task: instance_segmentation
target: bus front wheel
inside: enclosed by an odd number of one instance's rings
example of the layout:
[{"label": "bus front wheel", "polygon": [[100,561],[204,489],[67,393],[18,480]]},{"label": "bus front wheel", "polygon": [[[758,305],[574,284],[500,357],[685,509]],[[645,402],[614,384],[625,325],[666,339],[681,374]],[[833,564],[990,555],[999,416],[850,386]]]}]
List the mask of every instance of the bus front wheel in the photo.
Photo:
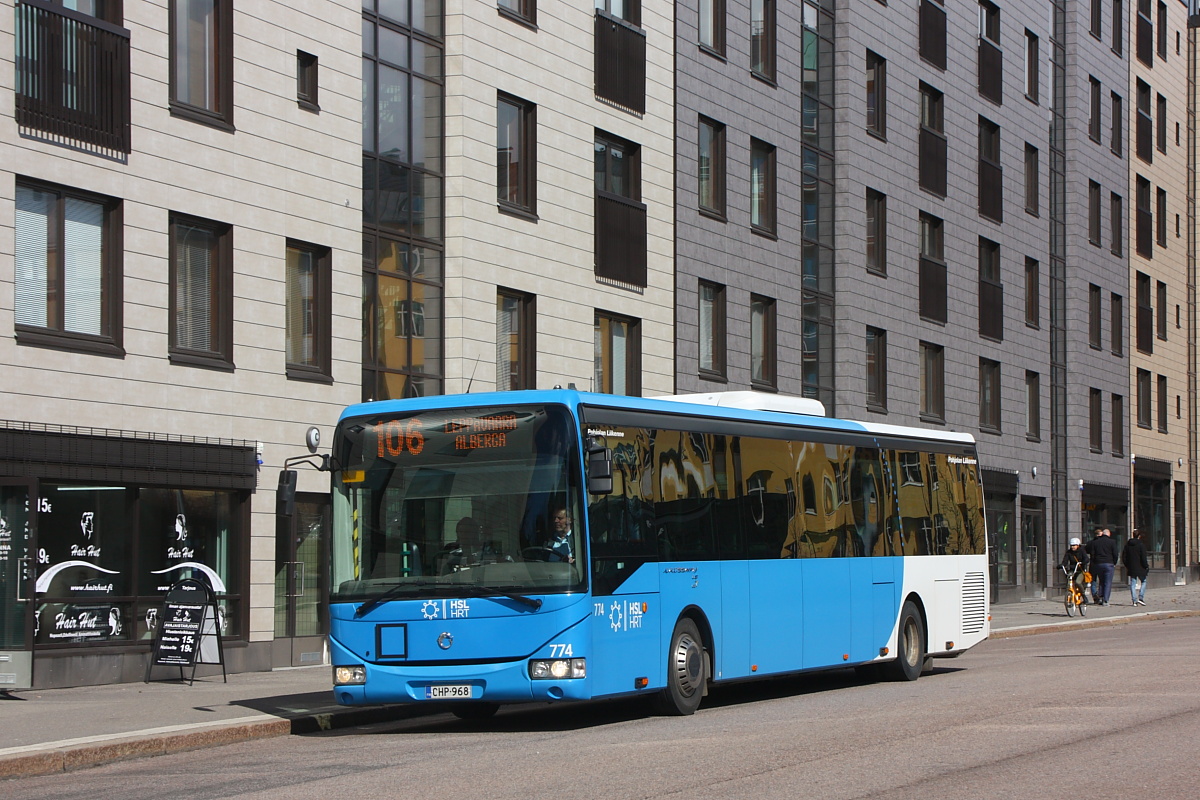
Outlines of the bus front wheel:
[{"label": "bus front wheel", "polygon": [[920,613],[913,601],[906,601],[901,610],[897,641],[897,658],[887,666],[888,678],[897,681],[914,681],[920,676],[925,659],[925,649],[924,632]]},{"label": "bus front wheel", "polygon": [[676,623],[668,652],[667,684],[658,697],[658,707],[663,713],[684,716],[693,714],[700,705],[706,678],[706,662],[702,639],[694,620],[683,618]]}]

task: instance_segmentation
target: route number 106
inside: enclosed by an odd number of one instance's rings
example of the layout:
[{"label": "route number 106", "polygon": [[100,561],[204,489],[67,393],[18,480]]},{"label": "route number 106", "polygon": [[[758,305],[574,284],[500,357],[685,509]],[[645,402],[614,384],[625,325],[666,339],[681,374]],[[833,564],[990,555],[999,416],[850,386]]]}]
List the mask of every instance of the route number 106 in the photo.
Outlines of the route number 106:
[{"label": "route number 106", "polygon": [[406,450],[413,455],[419,455],[423,450],[425,443],[425,438],[421,429],[423,425],[419,419],[411,419],[406,424],[398,420],[394,420],[381,424],[379,428],[377,456],[382,458],[386,454],[392,456],[400,455]]}]

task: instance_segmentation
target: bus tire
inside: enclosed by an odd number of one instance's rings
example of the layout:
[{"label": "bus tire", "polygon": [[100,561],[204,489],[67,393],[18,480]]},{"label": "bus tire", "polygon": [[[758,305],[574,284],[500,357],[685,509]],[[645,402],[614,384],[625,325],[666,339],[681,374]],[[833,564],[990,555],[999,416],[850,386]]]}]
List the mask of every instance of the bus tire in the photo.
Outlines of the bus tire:
[{"label": "bus tire", "polygon": [[500,704],[485,702],[464,702],[466,703],[456,704],[451,710],[452,714],[461,720],[470,721],[480,721],[489,719],[497,713]]},{"label": "bus tire", "polygon": [[657,698],[659,711],[668,715],[685,716],[693,714],[699,706],[703,695],[706,677],[706,661],[702,638],[694,621],[689,618],[681,618],[676,624],[671,638],[667,662],[667,684]]},{"label": "bus tire", "polygon": [[895,681],[913,681],[920,677],[925,659],[925,645],[922,618],[915,604],[911,601],[906,601],[901,609],[897,637],[897,658],[887,665],[887,677]]}]

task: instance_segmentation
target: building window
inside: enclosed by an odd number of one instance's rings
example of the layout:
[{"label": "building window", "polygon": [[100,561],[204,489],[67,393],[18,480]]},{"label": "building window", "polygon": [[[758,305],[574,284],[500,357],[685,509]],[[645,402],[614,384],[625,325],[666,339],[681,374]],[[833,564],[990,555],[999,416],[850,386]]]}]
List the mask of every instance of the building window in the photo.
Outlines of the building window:
[{"label": "building window", "polygon": [[776,363],[776,305],[775,300],[756,295],[751,295],[750,311],[751,315],[751,383],[756,386],[767,388],[774,388],[777,380]]},{"label": "building window", "polygon": [[331,327],[332,277],[330,249],[289,240],[286,249],[286,368],[288,378],[331,382]]},{"label": "building window", "polygon": [[997,432],[1001,431],[1001,378],[999,362],[981,358],[979,362],[979,424],[982,429]]},{"label": "building window", "polygon": [[947,321],[947,272],[944,254],[943,220],[928,214],[922,213],[919,219],[920,258],[919,263],[919,315],[923,318],[942,323]]},{"label": "building window", "polygon": [[531,25],[536,25],[536,0],[497,0],[498,9],[501,13]]},{"label": "building window", "polygon": [[[922,82],[920,89],[919,174],[919,183],[921,188],[943,197],[946,195],[947,181],[947,142],[944,130],[943,93]],[[923,7],[928,4],[928,0],[924,0]]]},{"label": "building window", "polygon": [[1095,37],[1099,39],[1102,35],[1102,0],[1091,0],[1090,29],[1090,33]]},{"label": "building window", "polygon": [[1137,102],[1137,118],[1135,136],[1136,140],[1135,145],[1137,156],[1142,160],[1151,164],[1153,160],[1153,122],[1151,114],[1151,89],[1149,85],[1139,79],[1136,84]]},{"label": "building window", "polygon": [[996,222],[1003,222],[1003,172],[1000,160],[1000,126],[980,116],[979,121],[978,205],[980,214]]},{"label": "building window", "polygon": [[1157,51],[1160,58],[1165,61],[1168,57],[1168,12],[1167,5],[1160,0],[1157,4]]},{"label": "building window", "polygon": [[1089,443],[1091,451],[1098,453],[1103,451],[1102,402],[1103,392],[1097,388],[1089,388]]},{"label": "building window", "polygon": [[1094,349],[1100,349],[1102,345],[1102,292],[1101,287],[1094,284],[1089,284],[1089,346]]},{"label": "building window", "polygon": [[296,75],[297,79],[297,101],[299,106],[308,110],[319,111],[318,94],[319,81],[318,76],[318,56],[302,51],[297,51]]},{"label": "building window", "polygon": [[1165,153],[1167,148],[1168,131],[1167,118],[1167,100],[1162,94],[1156,95],[1157,111],[1156,146],[1160,152]]},{"label": "building window", "polygon": [[594,338],[594,387],[597,392],[634,396],[640,395],[640,355],[639,324],[637,320],[621,316],[599,312],[595,315]]},{"label": "building window", "polygon": [[1123,156],[1123,102],[1122,97],[1114,92],[1110,95],[1111,105],[1111,119],[1110,148],[1113,153],[1119,156]]},{"label": "building window", "polygon": [[496,387],[498,391],[504,391],[536,388],[536,296],[507,289],[499,289],[497,293],[496,374]]},{"label": "building window", "polygon": [[1024,71],[1024,88],[1026,97],[1036,104],[1039,100],[1040,72],[1039,37],[1026,28],[1025,33]]},{"label": "building window", "polygon": [[1138,368],[1136,375],[1137,407],[1137,423],[1139,428],[1150,429],[1152,425],[1151,372]]},{"label": "building window", "polygon": [[633,143],[597,132],[594,145],[596,202],[595,219],[595,270],[597,276],[631,286],[645,287],[647,264],[647,209],[640,199],[640,148]]},{"label": "building window", "polygon": [[1112,436],[1111,451],[1113,456],[1123,456],[1124,452],[1123,444],[1124,438],[1124,399],[1122,395],[1113,394],[1111,398],[1111,418]]},{"label": "building window", "polygon": [[1112,27],[1113,31],[1112,48],[1113,52],[1120,56],[1123,55],[1123,46],[1124,30],[1123,32],[1124,19],[1123,0],[1113,0],[1112,13]]},{"label": "building window", "polygon": [[14,273],[14,323],[17,342],[110,355],[122,355],[122,302],[121,207],[119,201],[54,185],[20,181],[16,184]]},{"label": "building window", "polygon": [[700,116],[698,126],[698,199],[700,209],[724,219],[726,207],[725,192],[725,125]]},{"label": "building window", "polygon": [[1003,287],[1001,279],[1000,244],[980,236],[978,246],[978,308],[979,324],[978,331],[980,336],[998,341],[1003,340],[1003,314],[1004,306]]},{"label": "building window", "polygon": [[1136,220],[1136,227],[1135,246],[1138,254],[1148,259],[1153,258],[1153,212],[1151,208],[1151,185],[1149,181],[1139,175],[1135,180]]},{"label": "building window", "polygon": [[887,195],[868,188],[866,192],[866,268],[884,276],[887,272]]},{"label": "building window", "polygon": [[751,223],[753,230],[774,236],[776,219],[775,147],[759,140],[751,139]]},{"label": "building window", "polygon": [[1024,189],[1025,203],[1025,209],[1030,215],[1038,216],[1040,212],[1039,150],[1031,144],[1025,143],[1025,185]]},{"label": "building window", "polygon": [[887,334],[884,330],[868,326],[866,330],[866,402],[868,410],[887,411]]},{"label": "building window", "polygon": [[725,35],[726,31],[725,16],[725,0],[699,0],[699,43],[702,47],[722,56],[725,54]]},{"label": "building window", "polygon": [[1110,193],[1110,249],[1113,254],[1119,256],[1123,256],[1123,198],[1115,193]]},{"label": "building window", "polygon": [[1093,181],[1089,181],[1088,205],[1089,211],[1089,240],[1093,245],[1098,246],[1102,245],[1101,200],[1101,185]]},{"label": "building window", "polygon": [[1113,355],[1123,356],[1124,323],[1123,318],[1123,296],[1113,293],[1110,299],[1110,350]]},{"label": "building window", "polygon": [[1147,66],[1153,67],[1153,52],[1154,46],[1153,23],[1151,16],[1151,0],[1137,0],[1136,47],[1136,58]]},{"label": "building window", "polygon": [[920,0],[919,11],[919,51],[920,57],[939,69],[945,70],[947,61],[947,34],[946,13],[941,3],[930,0]]},{"label": "building window", "polygon": [[227,369],[232,369],[232,252],[230,227],[219,223],[172,214],[170,225],[170,350],[172,362]]},{"label": "building window", "polygon": [[231,130],[233,122],[233,75],[232,0],[171,0],[169,33],[170,43],[170,96],[172,113]]},{"label": "building window", "polygon": [[886,138],[887,122],[886,71],[887,61],[877,54],[868,50],[866,54],[866,125],[867,131],[882,138]]},{"label": "building window", "polygon": [[1167,193],[1165,189],[1159,188],[1156,191],[1157,216],[1156,223],[1156,239],[1159,246],[1165,248],[1167,245]]},{"label": "building window", "polygon": [[724,379],[726,372],[726,318],[725,287],[717,284],[701,281],[698,290],[699,312],[699,372],[707,377]]},{"label": "building window", "polygon": [[775,77],[775,0],[750,0],[751,30],[751,69],[753,74],[773,83]]},{"label": "building window", "polygon": [[1168,389],[1167,376],[1163,375],[1157,375],[1157,401],[1158,423],[1158,430],[1163,433],[1168,433]]},{"label": "building window", "polygon": [[1158,280],[1156,287],[1156,318],[1157,338],[1164,341],[1167,339],[1168,322],[1167,311],[1168,306],[1167,289],[1167,284]]},{"label": "building window", "polygon": [[1151,297],[1151,279],[1149,275],[1137,271],[1135,282],[1136,289],[1137,317],[1136,323],[1137,349],[1143,353],[1153,354],[1153,318],[1154,314]]},{"label": "building window", "polygon": [[922,418],[928,421],[944,421],[945,416],[944,397],[944,354],[941,346],[925,342],[920,342],[920,379],[921,383],[920,404],[920,411]]},{"label": "building window", "polygon": [[536,105],[502,94],[497,96],[497,197],[500,208],[533,214],[536,210]]},{"label": "building window", "polygon": [[1025,257],[1025,321],[1028,326],[1036,329],[1040,327],[1040,265],[1038,260],[1031,257]]},{"label": "building window", "polygon": [[1089,77],[1089,123],[1088,130],[1090,138],[1098,144],[1101,140],[1102,122],[1101,101],[1102,93],[1100,81],[1094,77]]},{"label": "building window", "polygon": [[1031,441],[1041,441],[1040,409],[1040,376],[1037,372],[1026,371],[1025,383],[1026,391],[1026,438]]}]

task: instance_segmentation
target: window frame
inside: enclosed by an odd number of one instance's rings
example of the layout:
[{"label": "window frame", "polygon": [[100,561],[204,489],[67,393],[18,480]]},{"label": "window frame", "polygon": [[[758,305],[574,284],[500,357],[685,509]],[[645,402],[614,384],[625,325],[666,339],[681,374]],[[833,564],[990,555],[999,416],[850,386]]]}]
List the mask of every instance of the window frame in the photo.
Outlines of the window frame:
[{"label": "window frame", "polygon": [[1026,98],[1037,105],[1040,99],[1040,46],[1039,37],[1026,27],[1025,32],[1024,70],[1024,88]]},{"label": "window frame", "polygon": [[297,103],[299,107],[310,111],[319,112],[319,56],[300,50],[296,50],[297,64]]},{"label": "window frame", "polygon": [[[751,328],[750,343],[750,382],[753,388],[774,391],[777,387],[778,376],[777,347],[777,303],[775,299],[756,294],[751,294],[749,307]],[[757,309],[761,309],[760,333],[755,331]],[[756,346],[761,352],[761,356],[756,356],[755,352]],[[761,370],[759,375],[754,374],[761,364]]]},{"label": "window frame", "polygon": [[[750,209],[751,228],[754,232],[774,238],[776,234],[777,217],[776,154],[776,147],[762,140],[752,137],[750,149],[750,174],[751,178]],[[757,161],[761,161],[761,167],[755,165]]]},{"label": "window frame", "polygon": [[1104,448],[1103,443],[1103,393],[1101,389],[1089,386],[1089,447],[1092,453],[1102,453]]},{"label": "window frame", "polygon": [[499,14],[517,23],[536,28],[537,22],[537,5],[536,0],[511,0],[511,4],[508,0],[497,0],[497,9]]},{"label": "window frame", "polygon": [[[727,212],[726,197],[726,126],[722,123],[701,115],[698,119],[697,136],[697,200],[700,213],[725,221]],[[704,130],[709,130],[710,147],[707,156],[709,165],[708,174],[709,192],[713,200],[708,206],[705,202],[705,178],[704,161],[706,157],[704,144],[705,140]]]},{"label": "window frame", "polygon": [[[516,215],[537,217],[537,149],[536,104],[503,92],[498,92],[496,103],[496,166],[497,204],[500,211]],[[517,152],[518,156],[515,178],[502,184],[500,154],[503,148],[501,139],[506,129],[501,123],[501,105],[515,110],[517,144],[507,150]],[[510,160],[509,174],[513,173]]]},{"label": "window frame", "polygon": [[[727,375],[726,330],[726,286],[701,279],[698,283],[697,298],[697,320],[698,346],[697,365],[700,376],[707,379],[724,381]],[[706,291],[711,292],[707,332],[705,322]],[[706,341],[710,352],[710,365],[705,367],[704,354]]]},{"label": "window frame", "polygon": [[[119,199],[84,191],[61,185],[17,176],[14,187],[18,193],[23,189],[56,195],[54,220],[47,219],[46,241],[47,251],[39,266],[46,270],[45,296],[40,301],[48,306],[54,294],[54,309],[47,308],[47,326],[39,326],[16,322],[18,298],[16,252],[13,250],[13,318],[14,338],[18,344],[81,352],[96,355],[123,357],[125,353],[123,346],[123,204]],[[97,334],[65,330],[67,268],[62,256],[66,248],[66,216],[64,208],[68,198],[98,205],[102,210],[100,272],[100,297],[98,304],[101,332]],[[17,226],[14,218],[13,236],[17,239]],[[51,283],[64,289],[58,292],[51,288]],[[49,323],[54,316],[58,319],[53,327]],[[52,223],[54,229],[52,237],[49,227]]]},{"label": "window frame", "polygon": [[866,379],[865,390],[866,408],[871,411],[887,413],[888,382],[887,367],[887,330],[866,325],[865,338],[865,365]]},{"label": "window frame", "polygon": [[1025,256],[1025,324],[1032,329],[1040,329],[1040,262],[1033,257]]},{"label": "window frame", "polygon": [[920,417],[923,422],[945,423],[945,381],[944,350],[942,346],[921,340],[920,345]]},{"label": "window frame", "polygon": [[1026,393],[1026,440],[1033,442],[1041,442],[1041,415],[1040,374],[1026,369],[1025,377]]},{"label": "window frame", "polygon": [[979,362],[979,426],[983,432],[1002,433],[1002,411],[1001,398],[1002,390],[1000,362],[980,357]]},{"label": "window frame", "polygon": [[187,53],[190,42],[181,35],[177,21],[181,13],[186,13],[191,0],[169,0],[168,42],[169,108],[172,115],[231,132],[234,130],[233,73],[234,60],[233,45],[233,0],[211,0],[216,29],[211,48],[205,48],[209,61],[203,65],[205,77],[215,93],[212,104],[197,104],[181,97],[184,91],[178,76],[181,69],[179,59]]},{"label": "window frame", "polygon": [[[285,252],[289,253],[285,268],[285,369],[287,379],[332,383],[331,359],[332,275],[332,255],[331,248],[288,238],[285,245]],[[291,284],[290,251],[307,253],[312,257],[313,286],[309,298],[311,302],[312,345],[313,355],[307,363],[291,361],[287,357],[287,345],[292,335],[290,328],[293,320]]]},{"label": "window frame", "polygon": [[[614,379],[611,362],[612,346],[611,325],[615,323],[626,326],[627,336],[626,365],[624,378],[627,396],[641,396],[641,362],[640,319],[597,309],[594,315],[594,362],[596,369],[595,375],[600,377],[600,385],[594,387],[594,391],[611,394],[615,393],[612,388],[604,388],[604,376],[608,375],[609,387]],[[602,322],[609,322],[609,333],[606,340]],[[606,347],[609,356],[605,357]]]},{"label": "window frame", "polygon": [[[233,260],[232,225],[171,211],[169,219],[168,281],[169,293],[168,316],[168,355],[171,363],[233,372]],[[213,244],[209,251],[210,261],[208,327],[210,346],[206,349],[191,348],[178,343],[179,331],[178,317],[181,312],[178,301],[180,270],[177,254],[179,243],[179,229],[184,226],[207,231],[213,237]]]},{"label": "window frame", "polygon": [[1123,197],[1115,192],[1110,192],[1110,252],[1119,257],[1124,255],[1124,222]]},{"label": "window frame", "polygon": [[1140,429],[1152,429],[1152,423],[1151,372],[1140,368],[1136,371],[1137,411],[1137,424]]},{"label": "window frame", "polygon": [[[535,389],[537,372],[536,357],[537,353],[536,336],[536,295],[503,287],[497,287],[497,336],[496,387],[497,391]],[[514,347],[511,340],[507,349],[510,360],[515,348],[517,369],[514,376],[510,367],[508,379],[505,386],[501,386],[499,354],[506,348],[500,339],[500,317],[501,313],[512,313],[517,319],[517,339]],[[515,305],[515,311],[510,312],[503,307],[507,300]]]},{"label": "window frame", "polygon": [[[775,0],[750,0],[750,71],[753,76],[774,85],[777,73],[776,53],[777,47],[776,39],[777,35],[776,24],[777,10]],[[761,14],[763,33],[756,39],[753,31],[756,20],[755,14]],[[758,48],[754,47],[757,40]]]},{"label": "window frame", "polygon": [[866,225],[864,241],[865,251],[865,265],[867,270],[882,276],[887,276],[888,241],[887,236],[887,195],[867,186],[865,190],[865,203]]},{"label": "window frame", "polygon": [[883,140],[887,141],[887,59],[868,49],[866,53],[866,75],[865,80],[866,102],[865,108],[867,133]]},{"label": "window frame", "polygon": [[1026,141],[1025,145],[1024,196],[1026,213],[1036,217],[1040,216],[1040,175],[1039,152],[1038,148]]}]

